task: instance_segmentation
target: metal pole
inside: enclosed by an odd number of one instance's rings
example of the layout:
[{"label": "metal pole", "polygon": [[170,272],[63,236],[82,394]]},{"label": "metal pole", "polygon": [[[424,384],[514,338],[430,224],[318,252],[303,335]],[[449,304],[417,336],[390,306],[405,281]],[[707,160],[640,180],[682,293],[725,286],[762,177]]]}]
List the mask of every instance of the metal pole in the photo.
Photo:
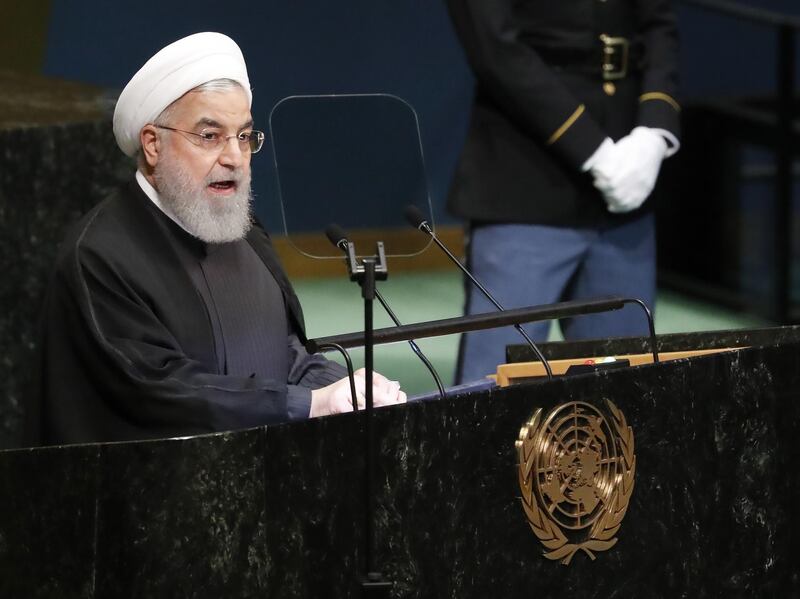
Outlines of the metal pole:
[{"label": "metal pole", "polygon": [[775,316],[778,323],[787,324],[793,321],[791,311],[791,278],[793,250],[792,185],[792,130],[794,123],[794,86],[795,54],[794,31],[790,25],[784,24],[778,28],[777,61],[777,126],[775,152],[776,158],[775,203],[776,228],[775,243],[775,273],[774,296]]},{"label": "metal pole", "polygon": [[362,284],[362,295],[364,300],[365,382],[366,389],[365,396],[365,461],[366,465],[365,488],[365,534],[366,538],[365,577],[362,581],[363,596],[367,598],[386,598],[392,586],[391,582],[385,580],[378,569],[375,555],[376,547],[375,498],[376,490],[376,467],[377,451],[373,418],[373,355],[374,345],[373,302],[375,297],[376,275],[376,264],[374,258],[365,258],[363,262],[364,270]]},{"label": "metal pole", "polygon": [[375,541],[373,528],[374,520],[374,474],[375,466],[373,420],[373,395],[372,391],[373,373],[373,305],[375,280],[374,261],[365,258],[364,263],[364,275],[362,290],[364,302],[365,366],[366,389],[365,393],[366,413],[366,431],[365,458],[367,463],[365,484],[366,488],[365,532],[366,536],[366,571],[367,577],[375,571],[374,557]]}]

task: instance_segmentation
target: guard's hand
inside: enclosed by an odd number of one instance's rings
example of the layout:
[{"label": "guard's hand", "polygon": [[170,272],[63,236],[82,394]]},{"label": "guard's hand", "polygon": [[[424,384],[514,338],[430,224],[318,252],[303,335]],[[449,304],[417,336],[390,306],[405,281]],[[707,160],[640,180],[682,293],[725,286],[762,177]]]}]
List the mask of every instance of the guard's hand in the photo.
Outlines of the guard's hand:
[{"label": "guard's hand", "polygon": [[[345,377],[325,387],[312,391],[312,400],[310,417],[341,413],[353,410],[349,379]],[[398,382],[389,380],[379,373],[373,371],[373,406],[377,407],[406,402],[406,394],[401,390]],[[366,387],[365,369],[361,368],[354,373],[354,379],[357,403],[360,410],[365,407]]]},{"label": "guard's hand", "polygon": [[668,147],[663,137],[647,127],[635,127],[632,132],[598,155],[591,166],[595,187],[603,193],[609,211],[613,213],[625,213],[639,208],[652,192]]}]

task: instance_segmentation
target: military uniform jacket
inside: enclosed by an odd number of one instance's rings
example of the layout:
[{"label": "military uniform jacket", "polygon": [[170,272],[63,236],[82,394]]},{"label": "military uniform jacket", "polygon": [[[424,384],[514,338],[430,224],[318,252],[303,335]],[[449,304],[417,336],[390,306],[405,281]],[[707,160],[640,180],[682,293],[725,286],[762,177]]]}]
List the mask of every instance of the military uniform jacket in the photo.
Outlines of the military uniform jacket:
[{"label": "military uniform jacket", "polygon": [[340,365],[304,351],[305,333],[300,305],[264,230],[254,225],[246,239],[280,288],[281,306],[263,306],[264,310],[285,310],[290,336],[285,340],[290,364],[288,380],[277,380],[260,376],[233,376],[220,371],[220,361],[208,310],[186,268],[186,257],[197,260],[205,251],[205,244],[182,230],[148,199],[134,181],[92,210],[71,230],[61,249],[44,307],[39,402],[28,412],[27,435],[31,444],[55,444],[131,440],[200,434],[270,424],[308,416],[311,389],[322,387],[347,375]]},{"label": "military uniform jacket", "polygon": [[[607,219],[626,218],[608,214],[602,196],[593,188],[591,176],[580,169],[605,138],[619,139],[638,125],[660,128],[679,135],[679,107],[675,99],[677,80],[677,45],[675,20],[668,0],[447,0],[456,32],[478,81],[467,140],[456,172],[447,208],[454,214],[475,222],[513,222],[565,226],[597,225]],[[600,37],[625,38],[629,44],[626,76],[611,81],[603,81],[604,44]]]}]

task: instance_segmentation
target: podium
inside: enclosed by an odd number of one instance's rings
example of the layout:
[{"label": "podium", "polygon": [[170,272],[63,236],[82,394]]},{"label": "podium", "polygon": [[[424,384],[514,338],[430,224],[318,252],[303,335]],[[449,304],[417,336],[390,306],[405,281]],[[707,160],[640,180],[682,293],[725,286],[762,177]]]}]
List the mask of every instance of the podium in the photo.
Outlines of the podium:
[{"label": "podium", "polygon": [[[660,350],[740,348],[678,360],[522,383],[475,393],[377,410],[374,425],[379,442],[377,498],[377,564],[393,584],[392,597],[641,597],[794,596],[800,592],[798,499],[800,495],[800,327],[763,330],[660,336]],[[0,597],[359,597],[363,563],[363,413],[191,438],[16,450],[0,452]],[[534,412],[573,402],[600,405],[608,399],[621,410],[636,439],[635,485],[614,546],[591,559],[581,551],[566,565],[542,557],[546,550],[532,531],[522,505],[515,440]],[[647,351],[648,338],[544,345],[542,349],[550,359]]]}]

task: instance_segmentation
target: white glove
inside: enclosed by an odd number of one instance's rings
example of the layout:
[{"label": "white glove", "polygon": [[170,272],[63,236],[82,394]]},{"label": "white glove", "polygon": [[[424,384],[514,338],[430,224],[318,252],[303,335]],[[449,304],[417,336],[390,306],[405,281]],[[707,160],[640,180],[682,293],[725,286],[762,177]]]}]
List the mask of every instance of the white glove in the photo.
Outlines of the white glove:
[{"label": "white glove", "polygon": [[[346,377],[325,387],[312,391],[312,399],[310,417],[314,417],[353,411],[349,379]],[[391,381],[379,373],[373,371],[373,406],[378,407],[406,402],[406,393],[400,390],[400,384],[395,381]],[[354,381],[359,409],[363,409],[365,405],[366,385],[365,372],[363,368],[354,372]]]},{"label": "white glove", "polygon": [[623,213],[638,209],[651,193],[658,176],[661,164],[668,150],[667,143],[661,135],[646,127],[635,127],[632,132],[614,144],[608,144],[609,140],[604,141],[584,166],[588,167],[594,177],[594,185],[603,194],[609,211],[613,213]]}]

